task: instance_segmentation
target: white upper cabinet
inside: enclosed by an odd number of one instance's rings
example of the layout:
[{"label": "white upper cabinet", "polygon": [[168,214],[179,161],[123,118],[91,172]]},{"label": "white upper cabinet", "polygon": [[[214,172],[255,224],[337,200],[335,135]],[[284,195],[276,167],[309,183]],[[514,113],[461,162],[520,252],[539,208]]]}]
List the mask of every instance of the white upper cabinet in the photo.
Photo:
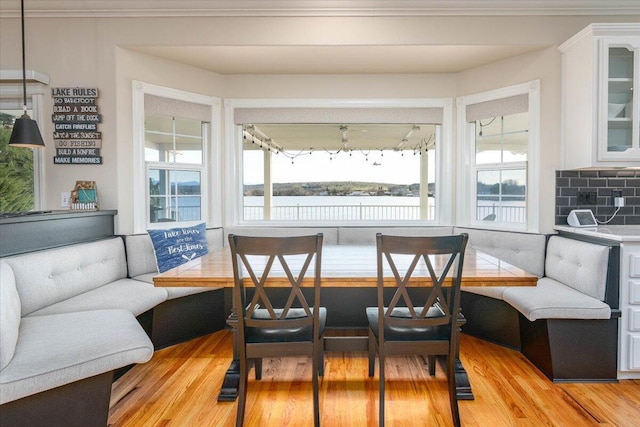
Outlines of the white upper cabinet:
[{"label": "white upper cabinet", "polygon": [[564,169],[595,167],[611,167],[640,166],[640,24],[592,24],[560,46],[562,57],[562,159]]}]

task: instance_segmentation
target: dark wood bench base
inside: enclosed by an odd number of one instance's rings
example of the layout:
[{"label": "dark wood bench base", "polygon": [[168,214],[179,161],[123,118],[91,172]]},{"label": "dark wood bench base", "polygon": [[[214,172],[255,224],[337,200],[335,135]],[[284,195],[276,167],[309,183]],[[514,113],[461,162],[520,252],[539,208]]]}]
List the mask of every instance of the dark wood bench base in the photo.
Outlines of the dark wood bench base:
[{"label": "dark wood bench base", "polygon": [[62,386],[6,403],[0,406],[0,426],[57,427],[89,427],[98,426],[103,427],[107,425],[113,373],[107,371],[106,373],[91,377]]},{"label": "dark wood bench base", "polygon": [[150,336],[156,350],[183,342],[224,329],[226,325],[227,313],[224,308],[225,300],[223,289],[219,289],[168,300],[160,304],[153,309],[153,316]]},{"label": "dark wood bench base", "polygon": [[464,316],[467,320],[466,324],[462,327],[462,332],[469,335],[513,349],[520,350],[521,347],[518,313],[514,308],[505,301],[469,292],[461,292],[461,309]]},{"label": "dark wood bench base", "polygon": [[507,347],[517,349],[550,379],[556,382],[616,382],[617,377],[618,325],[620,314],[619,310],[612,310],[612,318],[600,320],[570,319],[541,319],[531,322],[505,301],[467,292],[462,292],[461,303],[462,310],[467,322],[462,328],[463,333]]},{"label": "dark wood bench base", "polygon": [[557,382],[571,382],[594,381],[612,382],[617,380],[618,318],[599,320],[569,319],[541,319],[531,322],[520,314],[520,327],[522,343],[522,353],[549,378]]}]

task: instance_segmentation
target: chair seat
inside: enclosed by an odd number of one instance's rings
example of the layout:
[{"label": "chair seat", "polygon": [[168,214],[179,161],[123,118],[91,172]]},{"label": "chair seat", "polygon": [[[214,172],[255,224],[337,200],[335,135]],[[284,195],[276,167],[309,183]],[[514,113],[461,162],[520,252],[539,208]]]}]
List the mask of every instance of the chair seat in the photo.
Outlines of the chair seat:
[{"label": "chair seat", "polygon": [[[449,326],[445,325],[425,327],[403,327],[391,326],[385,323],[385,341],[422,341],[426,339],[431,340],[449,340]],[[376,338],[378,338],[378,332],[379,316],[378,307],[366,307],[366,313],[369,326]],[[400,318],[411,318],[408,308],[398,307],[393,309],[391,317]],[[427,313],[427,317],[433,318],[445,316],[440,308],[434,306],[429,309]]]},{"label": "chair seat", "polygon": [[[311,323],[303,327],[295,328],[275,328],[253,327],[246,327],[245,334],[245,339],[247,343],[282,342],[288,342],[313,341],[313,327]],[[300,308],[290,309],[285,319],[294,319],[306,317],[305,309]],[[319,326],[320,336],[322,336],[326,323],[327,312],[325,307],[320,307],[319,312],[320,323]],[[257,309],[253,314],[252,319],[267,320],[271,318],[267,309]],[[279,315],[282,313],[282,308],[273,310]],[[311,308],[312,313],[315,309]]]}]

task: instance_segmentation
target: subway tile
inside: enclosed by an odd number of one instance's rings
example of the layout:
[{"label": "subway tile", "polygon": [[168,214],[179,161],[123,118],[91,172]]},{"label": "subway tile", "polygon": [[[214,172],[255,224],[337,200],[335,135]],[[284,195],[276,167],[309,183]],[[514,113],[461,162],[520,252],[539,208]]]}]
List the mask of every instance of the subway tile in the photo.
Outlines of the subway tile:
[{"label": "subway tile", "polygon": [[608,180],[607,186],[610,187],[624,187],[626,179],[610,178]]},{"label": "subway tile", "polygon": [[569,205],[569,197],[556,197],[556,206],[565,206]]},{"label": "subway tile", "polygon": [[604,178],[590,178],[588,181],[588,186],[591,187],[605,187],[607,184],[607,180]]},{"label": "subway tile", "polygon": [[629,187],[625,187],[621,189],[622,191],[622,195],[625,197],[631,197],[636,195],[636,192],[634,188]]},{"label": "subway tile", "polygon": [[556,186],[564,187],[569,186],[569,178],[563,177],[559,178],[556,178]]},{"label": "subway tile", "polygon": [[560,215],[564,215],[568,216],[569,212],[574,209],[574,207],[570,207],[566,206],[568,207],[560,207]]},{"label": "subway tile", "polygon": [[618,175],[617,176],[618,171],[616,170],[600,170],[599,172],[599,176],[602,177],[617,177]]},{"label": "subway tile", "polygon": [[635,177],[636,175],[636,171],[634,170],[618,170],[617,172],[617,176],[620,177]]},{"label": "subway tile", "polygon": [[561,177],[565,177],[570,178],[574,177],[576,178],[580,176],[579,173],[579,171],[561,171]]},{"label": "subway tile", "polygon": [[640,178],[627,178],[626,181],[626,186],[629,187],[633,187],[640,188]]},{"label": "subway tile", "polygon": [[640,197],[626,197],[625,200],[625,205],[638,206],[640,206]]},{"label": "subway tile", "polygon": [[630,225],[640,225],[640,215],[635,215],[633,216],[626,216],[625,219],[625,224]]},{"label": "subway tile", "polygon": [[597,177],[598,177],[598,171],[596,170],[584,170],[580,171],[580,177],[584,178]]},{"label": "subway tile", "polygon": [[577,196],[578,188],[566,187],[565,188],[561,188],[561,196]]},{"label": "subway tile", "polygon": [[567,223],[567,215],[558,215],[556,216],[555,225],[566,225]]},{"label": "subway tile", "polygon": [[584,178],[571,178],[570,181],[570,186],[573,187],[587,187],[589,182],[588,179]]}]

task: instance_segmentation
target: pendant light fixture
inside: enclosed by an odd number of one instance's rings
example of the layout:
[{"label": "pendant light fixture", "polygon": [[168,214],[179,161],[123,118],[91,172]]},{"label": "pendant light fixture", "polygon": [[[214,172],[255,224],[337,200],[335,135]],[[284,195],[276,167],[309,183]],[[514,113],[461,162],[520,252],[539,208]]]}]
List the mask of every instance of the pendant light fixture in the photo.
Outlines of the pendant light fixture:
[{"label": "pendant light fixture", "polygon": [[24,18],[24,0],[21,0],[21,17],[22,39],[22,50],[23,90],[23,115],[15,121],[8,145],[15,147],[36,148],[44,148],[44,143],[36,122],[30,118],[27,112],[26,70],[25,61],[25,41]]}]

